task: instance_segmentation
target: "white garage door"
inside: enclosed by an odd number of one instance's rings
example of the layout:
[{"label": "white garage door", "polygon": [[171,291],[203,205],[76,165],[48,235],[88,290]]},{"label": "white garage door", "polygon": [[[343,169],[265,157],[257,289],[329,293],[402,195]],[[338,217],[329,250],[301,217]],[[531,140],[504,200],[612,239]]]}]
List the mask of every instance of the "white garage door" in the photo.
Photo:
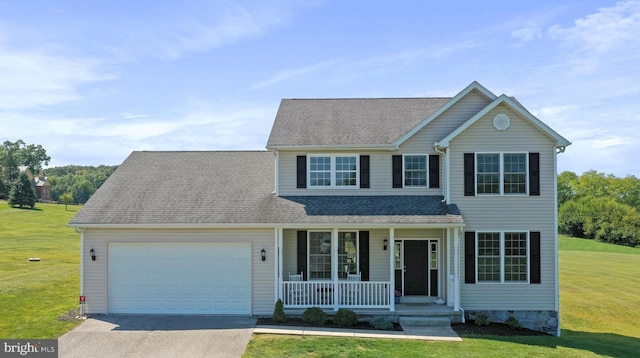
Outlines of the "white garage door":
[{"label": "white garage door", "polygon": [[109,284],[108,288],[109,312],[114,313],[208,314],[251,314],[251,249],[249,244],[199,243],[110,243],[109,248]]}]

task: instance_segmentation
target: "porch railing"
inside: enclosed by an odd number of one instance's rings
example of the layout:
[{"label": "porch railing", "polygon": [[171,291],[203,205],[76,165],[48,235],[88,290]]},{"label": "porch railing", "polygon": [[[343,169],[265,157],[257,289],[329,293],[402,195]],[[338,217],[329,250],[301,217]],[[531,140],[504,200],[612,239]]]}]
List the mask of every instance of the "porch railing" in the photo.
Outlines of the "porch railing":
[{"label": "porch railing", "polygon": [[322,307],[325,308],[391,308],[390,293],[390,282],[360,281],[282,281],[282,299],[285,307],[292,308]]}]

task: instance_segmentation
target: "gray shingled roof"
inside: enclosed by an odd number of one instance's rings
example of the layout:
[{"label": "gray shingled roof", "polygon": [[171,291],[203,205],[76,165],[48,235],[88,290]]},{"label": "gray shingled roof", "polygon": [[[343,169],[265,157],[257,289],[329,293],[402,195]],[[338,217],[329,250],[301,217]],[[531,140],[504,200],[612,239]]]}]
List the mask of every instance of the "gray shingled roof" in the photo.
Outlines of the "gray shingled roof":
[{"label": "gray shingled roof", "polygon": [[391,145],[452,98],[381,98],[377,99],[282,99],[268,142],[267,147],[292,146],[372,146]]},{"label": "gray shingled roof", "polygon": [[219,224],[283,224],[353,223],[462,224],[462,218],[455,206],[441,203],[441,197],[425,196],[355,196],[333,197],[309,196],[278,197],[274,195],[274,154],[266,151],[211,152],[133,152],[98,190],[70,222],[72,226],[95,225],[172,226],[215,226]]}]

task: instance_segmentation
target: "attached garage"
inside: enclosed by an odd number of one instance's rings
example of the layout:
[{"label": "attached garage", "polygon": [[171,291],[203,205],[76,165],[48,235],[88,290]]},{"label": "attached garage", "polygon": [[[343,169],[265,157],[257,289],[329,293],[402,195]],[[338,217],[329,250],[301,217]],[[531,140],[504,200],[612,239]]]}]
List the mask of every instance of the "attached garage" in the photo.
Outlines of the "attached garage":
[{"label": "attached garage", "polygon": [[251,243],[182,243],[127,243],[113,242],[108,244],[108,312],[113,313],[162,314],[251,314],[252,301],[251,281]]}]

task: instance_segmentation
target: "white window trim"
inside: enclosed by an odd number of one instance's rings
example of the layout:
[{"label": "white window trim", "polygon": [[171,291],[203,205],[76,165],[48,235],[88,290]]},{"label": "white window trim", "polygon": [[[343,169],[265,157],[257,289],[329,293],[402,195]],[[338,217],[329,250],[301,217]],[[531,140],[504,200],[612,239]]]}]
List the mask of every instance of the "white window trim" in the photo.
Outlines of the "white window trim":
[{"label": "white window trim", "polygon": [[[334,230],[307,230],[307,252],[306,256],[307,262],[307,275],[309,281],[331,281],[337,276],[335,272],[333,272],[333,262],[338,263],[338,250],[337,241],[334,250],[334,240],[338,240],[338,237],[334,235]],[[331,278],[325,279],[311,278],[310,249],[311,245],[310,241],[311,233],[331,233],[330,246],[330,253],[332,265]],[[338,230],[338,236],[340,232],[341,233],[351,232],[356,234],[356,273],[360,273],[360,263],[359,230]],[[346,279],[339,279],[340,281],[347,280]],[[340,266],[336,269],[340,270]]]},{"label": "white window trim", "polygon": [[[474,162],[474,190],[476,196],[529,196],[529,188],[530,190],[529,179],[530,174],[529,169],[529,152],[517,151],[488,151],[486,152],[477,152],[473,154],[475,155]],[[504,193],[504,154],[525,154],[525,193]],[[478,155],[482,155],[485,154],[499,154],[499,193],[478,193]]]},{"label": "white window trim", "polygon": [[[312,189],[326,190],[327,189],[351,189],[351,190],[360,188],[360,154],[347,153],[349,154],[320,154],[308,155],[307,166],[307,188]],[[327,186],[317,186],[311,185],[311,171],[310,167],[311,163],[310,157],[330,157],[331,185]],[[356,184],[352,186],[338,186],[336,178],[336,157],[356,157]]]},{"label": "white window trim", "polygon": [[[419,153],[406,153],[402,155],[402,184],[403,188],[429,188],[429,168],[429,154]],[[426,181],[424,186],[416,185],[406,185],[405,176],[406,171],[405,166],[405,160],[406,156],[421,156],[425,157],[426,165]]]},{"label": "white window trim", "polygon": [[[481,231],[476,231],[475,236],[475,280],[476,284],[484,285],[499,284],[512,284],[517,285],[530,284],[531,276],[530,268],[531,260],[531,249],[530,230],[483,230]],[[505,233],[526,233],[527,261],[526,273],[527,277],[527,281],[505,281]],[[478,262],[479,254],[478,255],[479,249],[478,239],[480,233],[499,233],[500,237],[500,281],[480,281],[479,278]]]}]

